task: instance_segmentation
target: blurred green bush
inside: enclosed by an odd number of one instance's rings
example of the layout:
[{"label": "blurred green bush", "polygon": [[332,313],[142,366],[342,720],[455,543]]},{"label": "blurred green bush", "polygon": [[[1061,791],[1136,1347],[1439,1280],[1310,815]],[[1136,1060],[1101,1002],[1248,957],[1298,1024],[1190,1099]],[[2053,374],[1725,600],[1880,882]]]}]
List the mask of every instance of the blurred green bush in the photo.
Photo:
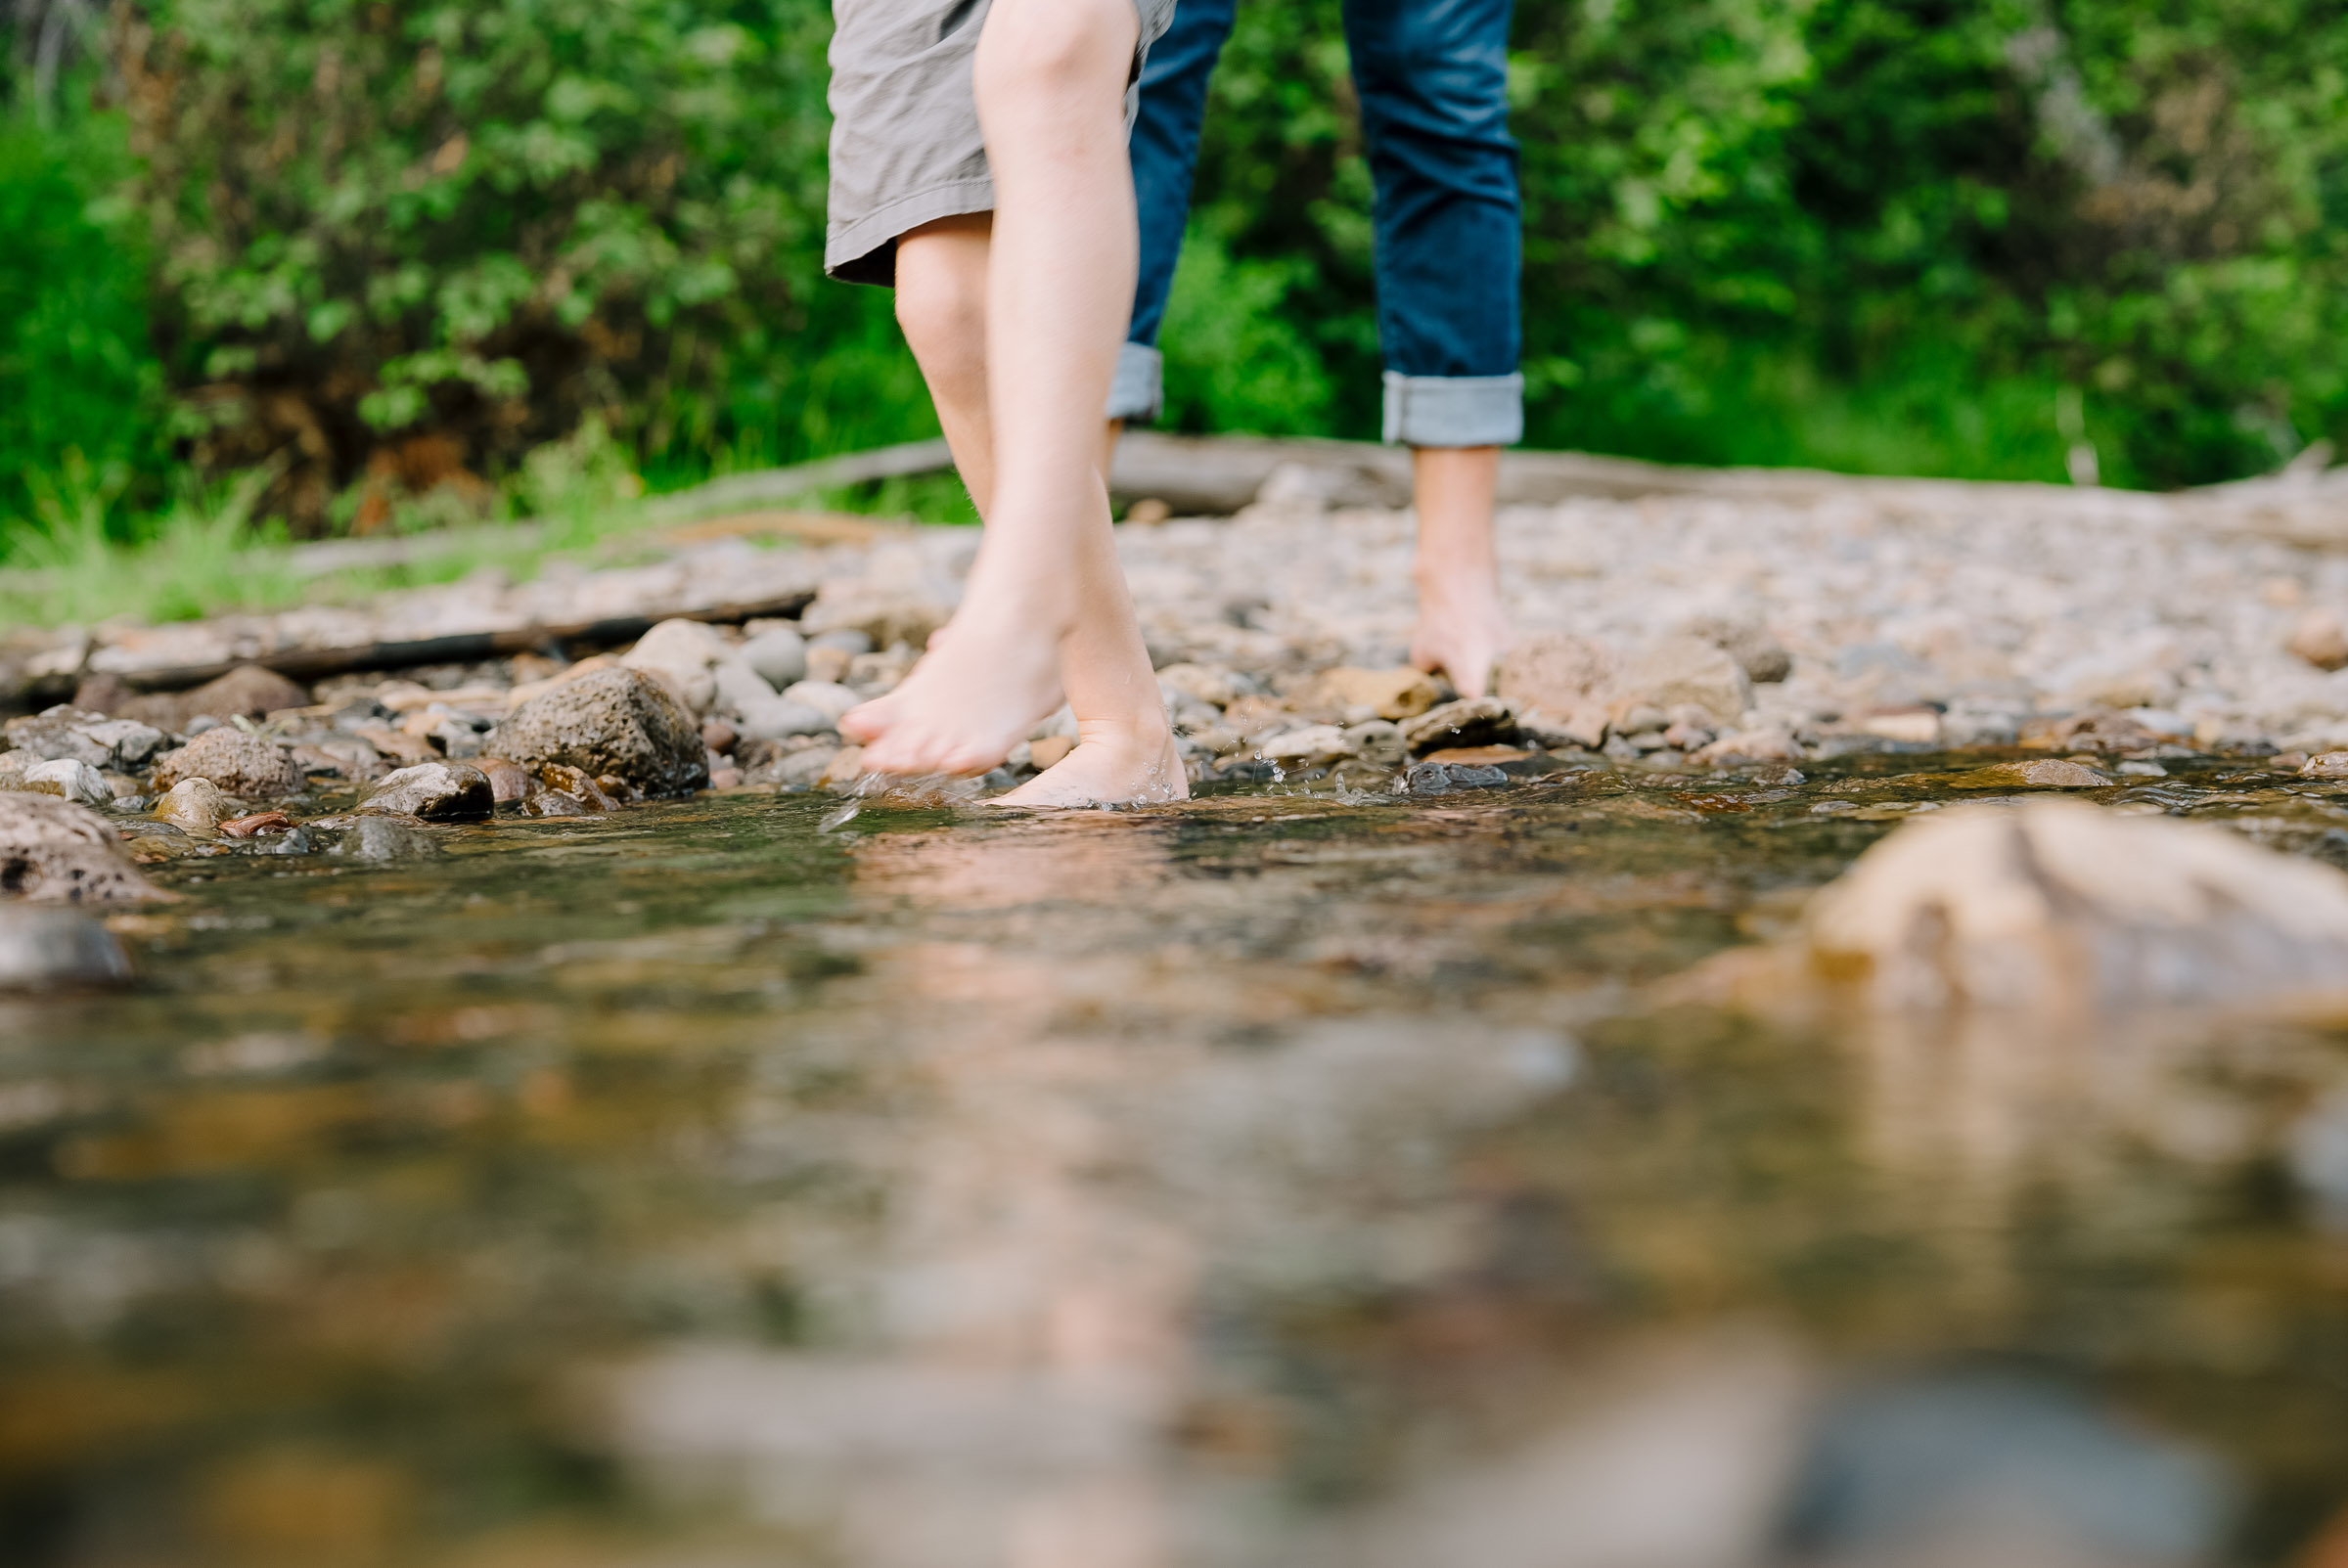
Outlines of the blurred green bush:
[{"label": "blurred green bush", "polygon": [[[162,510],[175,491],[166,457],[214,474],[269,467],[263,509],[306,531],[384,524],[387,504],[442,481],[519,506],[523,455],[598,419],[655,483],[931,433],[936,427],[882,293],[822,281],[827,4],[800,0],[127,0],[39,126],[19,85],[0,123],[0,516],[106,504]],[[2317,437],[2348,438],[2348,18],[2326,0],[1521,0],[1511,81],[1527,193],[1526,309],[1531,441],[1672,459],[2058,479],[2088,452],[2105,481],[2165,486],[2267,470]],[[1367,175],[1335,0],[1251,0],[1215,84],[1195,226],[1167,330],[1169,419],[1182,427],[1374,435],[1378,396]]]}]

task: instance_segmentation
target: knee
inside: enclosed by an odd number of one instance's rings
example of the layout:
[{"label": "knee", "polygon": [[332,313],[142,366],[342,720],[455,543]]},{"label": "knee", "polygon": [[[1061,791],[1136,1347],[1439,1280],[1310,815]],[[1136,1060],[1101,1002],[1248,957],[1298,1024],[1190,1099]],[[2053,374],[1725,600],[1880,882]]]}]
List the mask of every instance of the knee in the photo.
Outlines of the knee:
[{"label": "knee", "polygon": [[954,270],[906,268],[901,261],[894,302],[896,319],[926,378],[934,386],[984,386],[984,311],[983,279],[971,279]]},{"label": "knee", "polygon": [[1138,37],[1138,21],[1131,0],[995,0],[985,22],[973,66],[973,85],[981,105],[1025,106],[1097,98],[1105,88],[1122,88],[1130,73]]}]

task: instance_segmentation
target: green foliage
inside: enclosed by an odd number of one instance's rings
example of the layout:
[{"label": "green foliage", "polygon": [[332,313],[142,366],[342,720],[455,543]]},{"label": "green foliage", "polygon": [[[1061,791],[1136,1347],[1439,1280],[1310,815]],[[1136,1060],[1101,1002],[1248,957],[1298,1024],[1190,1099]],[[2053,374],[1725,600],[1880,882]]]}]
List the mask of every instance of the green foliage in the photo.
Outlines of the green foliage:
[{"label": "green foliage", "polygon": [[275,502],[313,523],[378,447],[425,430],[458,437],[468,466],[493,470],[596,414],[655,463],[681,457],[704,470],[733,448],[772,461],[806,445],[900,436],[925,419],[901,347],[873,351],[887,303],[817,284],[824,211],[823,7],[808,0],[156,0],[119,57],[144,165],[138,193],[158,248],[168,350],[211,421],[196,456],[212,469],[294,449]]},{"label": "green foliage", "polygon": [[[2073,0],[2054,12],[2036,0],[1691,0],[1667,7],[1578,0],[1520,6],[1512,82],[1527,206],[1525,297],[1531,441],[1688,461],[1784,463],[2061,478],[2065,446],[2056,392],[2078,395],[2107,481],[2172,485],[2261,471],[2319,435],[2348,436],[2348,20],[2323,0]],[[1201,164],[1198,220],[1238,263],[1295,263],[1274,318],[1307,323],[1346,434],[1376,430],[1377,375],[1364,155],[1347,95],[1335,0],[1246,7],[1217,81]]]},{"label": "green foliage", "polygon": [[1299,282],[1294,259],[1236,261],[1213,233],[1197,229],[1188,238],[1169,299],[1163,332],[1165,418],[1176,425],[1219,431],[1287,434],[1319,434],[1327,424],[1332,395],[1328,372],[1307,337],[1281,310]]},{"label": "green foliage", "polygon": [[148,302],[143,249],[102,199],[123,171],[121,125],[110,118],[79,114],[45,132],[25,109],[0,109],[0,519],[29,513],[34,487],[74,460],[106,476],[116,493],[160,467],[163,378],[148,339]]}]

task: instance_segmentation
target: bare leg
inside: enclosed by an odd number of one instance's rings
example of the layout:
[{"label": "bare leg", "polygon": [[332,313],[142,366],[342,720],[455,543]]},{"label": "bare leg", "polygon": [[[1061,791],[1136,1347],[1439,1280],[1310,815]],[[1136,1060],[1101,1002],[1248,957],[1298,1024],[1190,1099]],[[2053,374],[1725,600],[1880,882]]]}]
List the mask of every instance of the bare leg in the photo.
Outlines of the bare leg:
[{"label": "bare leg", "polygon": [[1122,93],[1137,36],[1129,0],[996,0],[982,34],[973,75],[999,201],[987,252],[984,342],[991,461],[981,503],[989,523],[963,603],[943,643],[885,702],[855,710],[842,731],[867,741],[866,764],[886,774],[971,773],[995,765],[1065,694],[1080,722],[1081,743],[1063,763],[1012,797],[1029,804],[1169,797],[1186,792],[1166,718],[1114,552],[1106,487],[1098,469],[1101,417],[1132,296],[1135,244],[1131,182],[1123,139]]},{"label": "bare leg", "polygon": [[1414,449],[1414,472],[1419,540],[1415,574],[1421,612],[1412,643],[1411,661],[1421,669],[1445,672],[1464,696],[1480,696],[1490,689],[1494,665],[1506,646],[1509,631],[1500,594],[1494,539],[1494,515],[1500,456],[1498,447]]}]

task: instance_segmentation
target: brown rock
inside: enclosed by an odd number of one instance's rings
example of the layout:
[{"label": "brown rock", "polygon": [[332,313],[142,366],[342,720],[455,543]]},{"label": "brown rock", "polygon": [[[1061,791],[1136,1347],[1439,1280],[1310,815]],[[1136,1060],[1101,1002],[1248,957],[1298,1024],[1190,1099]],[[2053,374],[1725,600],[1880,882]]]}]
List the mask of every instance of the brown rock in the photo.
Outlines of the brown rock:
[{"label": "brown rock", "polygon": [[2012,806],[1961,807],[1910,820],[1812,902],[1804,937],[1816,970],[1858,988],[1877,1007],[2052,1008],[2089,1004],[2123,1007],[2267,1000],[2304,991],[2338,992],[2348,980],[2348,876],[2325,865],[2268,852],[2224,829],[2161,817],[2122,816],[2078,802],[2047,800]]},{"label": "brown rock", "polygon": [[1571,634],[1552,632],[1521,637],[1504,653],[1497,671],[1497,694],[1515,711],[1537,724],[1545,720],[1556,722],[1595,706],[1602,709],[1617,668],[1614,656],[1604,646]]},{"label": "brown rock", "polygon": [[218,830],[223,834],[234,837],[246,837],[290,831],[294,826],[293,819],[283,812],[274,810],[245,816],[221,824]]},{"label": "brown rock", "polygon": [[2302,777],[2328,780],[2348,780],[2348,751],[2329,751],[2311,756],[2298,770]]},{"label": "brown rock", "polygon": [[1671,637],[1648,648],[1623,671],[1616,684],[1614,705],[1618,712],[1642,706],[1669,711],[1684,704],[1699,707],[1721,724],[1734,724],[1751,703],[1750,680],[1734,656],[1716,645],[1695,637]]},{"label": "brown rock", "polygon": [[133,718],[180,732],[197,717],[208,716],[227,722],[239,717],[261,719],[271,713],[308,705],[308,692],[283,676],[260,665],[244,665],[191,691],[117,697],[106,693],[116,704],[109,710],[119,717]]},{"label": "brown rock", "polygon": [[1340,710],[1362,707],[1371,708],[1378,718],[1395,721],[1416,717],[1436,705],[1442,691],[1427,674],[1413,668],[1379,669],[1338,667],[1327,670],[1319,679],[1317,695],[1322,704]]},{"label": "brown rock", "polygon": [[1448,747],[1469,747],[1508,742],[1515,739],[1518,730],[1511,709],[1502,700],[1486,697],[1460,700],[1437,707],[1399,726],[1402,739],[1411,753],[1420,754]]},{"label": "brown rock", "polygon": [[0,791],[0,894],[45,902],[95,903],[158,899],[168,897],[146,881],[131,862],[112,825],[88,807],[51,795]]},{"label": "brown rock", "polygon": [[192,834],[208,837],[215,833],[221,821],[228,816],[232,808],[223,793],[208,779],[193,778],[179,782],[158,801],[151,814],[158,820],[168,823]]},{"label": "brown rock", "polygon": [[206,778],[226,793],[250,799],[278,798],[299,790],[302,781],[293,761],[275,742],[225,724],[195,738],[184,747],[164,754],[156,765],[155,784],[166,791],[185,779]]},{"label": "brown rock", "polygon": [[1754,684],[1782,682],[1791,673],[1791,653],[1756,619],[1713,615],[1694,618],[1682,628],[1686,634],[1714,644],[1730,653]]},{"label": "brown rock", "polygon": [[483,749],[524,764],[564,763],[598,778],[610,773],[647,796],[674,796],[701,788],[707,782],[706,756],[698,725],[659,684],[638,671],[615,666],[556,687],[521,706],[492,733]]},{"label": "brown rock", "polygon": [[2065,759],[2044,758],[2021,762],[2001,763],[1963,773],[1944,782],[1947,787],[1961,789],[2009,789],[2020,788],[2060,789],[2104,787],[2114,782],[2098,771]]},{"label": "brown rock", "polygon": [[2125,714],[2103,709],[2093,709],[2056,718],[2040,718],[2027,721],[2020,731],[2019,743],[2027,748],[2111,752],[2140,750],[2158,744],[2161,738]]},{"label": "brown rock", "polygon": [[1495,767],[1506,763],[1524,760],[1533,754],[1519,747],[1497,745],[1468,747],[1450,747],[1431,752],[1422,759],[1425,763]]},{"label": "brown rock", "polygon": [[524,799],[537,784],[529,771],[518,764],[503,758],[483,756],[473,761],[489,781],[494,804],[505,804]]},{"label": "brown rock", "polygon": [[2298,620],[2284,646],[2289,652],[2321,670],[2331,671],[2348,666],[2348,633],[2337,616],[2325,610],[2310,610]]}]

